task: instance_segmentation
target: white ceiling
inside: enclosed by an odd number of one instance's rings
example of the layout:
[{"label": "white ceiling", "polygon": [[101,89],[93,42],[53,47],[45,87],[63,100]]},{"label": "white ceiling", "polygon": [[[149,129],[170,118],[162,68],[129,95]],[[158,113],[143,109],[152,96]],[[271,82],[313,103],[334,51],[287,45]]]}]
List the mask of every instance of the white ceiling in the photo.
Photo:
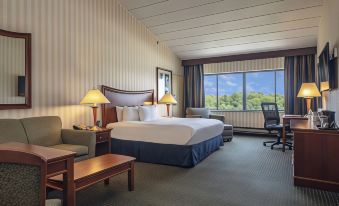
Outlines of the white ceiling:
[{"label": "white ceiling", "polygon": [[164,42],[182,59],[191,59],[258,52],[298,48],[316,46],[319,20],[321,14],[322,0],[120,0],[121,3],[137,18],[141,21],[158,37],[160,41]]}]

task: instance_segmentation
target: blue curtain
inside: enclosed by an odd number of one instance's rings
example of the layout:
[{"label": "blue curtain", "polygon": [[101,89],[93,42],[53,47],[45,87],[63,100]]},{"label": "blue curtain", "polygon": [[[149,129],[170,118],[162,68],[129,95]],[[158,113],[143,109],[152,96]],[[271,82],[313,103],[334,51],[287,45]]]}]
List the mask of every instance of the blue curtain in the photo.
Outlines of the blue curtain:
[{"label": "blue curtain", "polygon": [[204,84],[204,71],[203,66],[201,63],[200,65],[184,66],[184,103],[185,109],[188,107],[198,107],[200,108],[205,107],[205,103]]},{"label": "blue curtain", "polygon": [[[297,114],[302,115],[307,113],[306,104],[305,100],[302,98],[297,98],[297,95],[302,84],[308,82],[316,82],[316,76],[317,76],[315,68],[315,55],[311,54],[312,55],[290,56],[285,58],[285,114]],[[312,103],[312,108],[311,106],[312,111],[317,111],[318,103],[318,98],[313,98]]]}]

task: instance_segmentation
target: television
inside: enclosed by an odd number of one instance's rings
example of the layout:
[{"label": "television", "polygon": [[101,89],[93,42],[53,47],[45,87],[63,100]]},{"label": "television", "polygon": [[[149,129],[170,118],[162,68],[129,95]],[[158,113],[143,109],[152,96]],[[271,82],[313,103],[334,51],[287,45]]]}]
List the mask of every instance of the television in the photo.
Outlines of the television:
[{"label": "television", "polygon": [[329,43],[326,43],[326,44],[319,56],[319,65],[318,70],[320,86],[320,91],[324,91],[338,88],[337,77],[337,73],[334,59],[331,59],[329,47]]}]

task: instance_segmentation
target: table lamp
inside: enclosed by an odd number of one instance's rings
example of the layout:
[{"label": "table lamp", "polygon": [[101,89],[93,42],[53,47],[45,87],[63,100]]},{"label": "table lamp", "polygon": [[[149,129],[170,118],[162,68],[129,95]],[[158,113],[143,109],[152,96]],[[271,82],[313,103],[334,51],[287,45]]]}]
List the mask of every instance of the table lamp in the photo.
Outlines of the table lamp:
[{"label": "table lamp", "polygon": [[90,129],[93,130],[97,130],[96,124],[97,118],[97,108],[98,108],[97,104],[99,104],[110,103],[108,99],[97,89],[91,89],[93,90],[89,90],[85,96],[81,101],[80,104],[84,104],[89,105],[92,107],[93,111],[93,118],[94,126]]},{"label": "table lamp", "polygon": [[160,104],[166,104],[167,108],[167,115],[169,118],[170,105],[173,104],[177,104],[177,102],[173,96],[169,93],[166,93],[159,101]]},{"label": "table lamp", "polygon": [[321,82],[320,85],[320,90],[321,92],[329,90],[329,81],[324,81],[326,82]]},{"label": "table lamp", "polygon": [[306,99],[307,111],[307,113],[313,112],[311,110],[311,99],[314,97],[320,97],[321,95],[318,89],[318,88],[315,83],[303,83],[301,86],[301,87],[297,96],[298,97],[304,97],[302,98]]}]

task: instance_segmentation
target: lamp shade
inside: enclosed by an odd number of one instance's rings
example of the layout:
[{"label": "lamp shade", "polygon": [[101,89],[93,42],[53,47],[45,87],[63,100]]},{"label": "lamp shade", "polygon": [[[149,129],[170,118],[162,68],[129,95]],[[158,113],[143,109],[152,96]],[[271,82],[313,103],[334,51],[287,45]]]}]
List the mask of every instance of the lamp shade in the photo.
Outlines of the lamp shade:
[{"label": "lamp shade", "polygon": [[93,104],[91,105],[96,106],[98,104],[110,103],[108,99],[97,89],[91,89],[93,90],[89,90],[85,96],[81,101],[80,104]]},{"label": "lamp shade", "polygon": [[297,96],[297,97],[310,98],[316,97],[320,97],[321,95],[315,83],[303,83],[301,86],[301,87]]},{"label": "lamp shade", "polygon": [[160,99],[159,103],[164,104],[177,104],[177,102],[173,96],[169,93],[167,93]]},{"label": "lamp shade", "polygon": [[324,81],[326,82],[321,82],[320,85],[320,91],[322,92],[328,90],[329,90],[329,81]]}]

